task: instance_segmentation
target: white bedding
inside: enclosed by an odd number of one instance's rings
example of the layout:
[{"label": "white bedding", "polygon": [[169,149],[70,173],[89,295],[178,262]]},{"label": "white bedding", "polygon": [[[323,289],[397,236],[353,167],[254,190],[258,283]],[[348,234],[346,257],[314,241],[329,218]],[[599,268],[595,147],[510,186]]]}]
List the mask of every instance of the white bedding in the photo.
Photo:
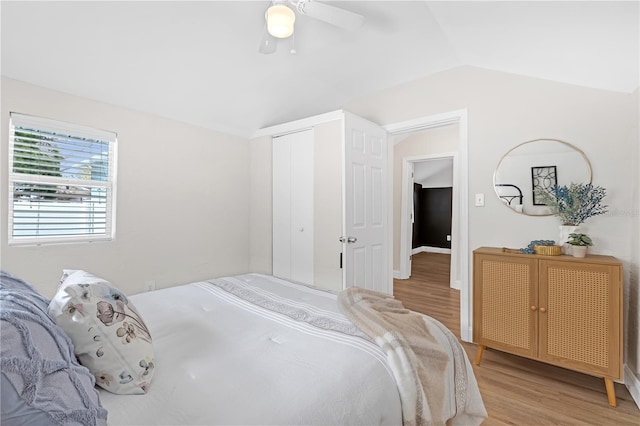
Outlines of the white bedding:
[{"label": "white bedding", "polygon": [[[108,412],[109,425],[286,424],[347,425],[402,424],[402,412],[397,387],[382,350],[364,336],[338,311],[335,294],[295,284],[269,276],[251,274],[197,283],[131,296],[151,332],[156,356],[156,366],[154,378],[146,395],[118,395],[100,390],[101,402]],[[451,383],[449,409],[455,413],[454,387]],[[471,394],[482,404],[476,387]]]},{"label": "white bedding", "polygon": [[[147,395],[116,395],[102,390],[101,402],[109,412],[108,421],[110,425],[159,424],[398,424],[401,418],[400,402],[392,375],[388,372],[383,354],[377,346],[360,338],[322,329],[254,305],[206,282],[202,282],[131,296],[152,334],[156,359],[155,375]],[[287,283],[271,277],[254,275],[226,279],[259,287],[269,299],[282,302],[289,298],[301,301],[293,305],[312,313],[348,322],[337,310],[333,294]]]}]

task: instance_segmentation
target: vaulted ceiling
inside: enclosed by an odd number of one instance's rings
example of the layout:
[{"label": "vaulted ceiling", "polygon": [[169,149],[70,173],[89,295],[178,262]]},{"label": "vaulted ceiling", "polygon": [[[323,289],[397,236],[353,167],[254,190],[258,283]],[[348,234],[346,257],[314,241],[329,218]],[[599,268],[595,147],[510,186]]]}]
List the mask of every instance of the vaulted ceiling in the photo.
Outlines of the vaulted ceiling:
[{"label": "vaulted ceiling", "polygon": [[[455,67],[469,65],[611,91],[632,92],[639,85],[640,13],[638,1],[547,1],[479,2],[383,1],[325,2],[364,15],[366,23],[353,33],[305,16],[297,16],[294,38],[281,41],[275,54],[265,55],[257,51],[264,32],[264,15],[270,1],[107,1],[33,2],[1,1],[1,75],[64,92],[170,118],[247,138],[260,128],[342,108],[350,100]],[[290,53],[293,42],[297,53]]]}]

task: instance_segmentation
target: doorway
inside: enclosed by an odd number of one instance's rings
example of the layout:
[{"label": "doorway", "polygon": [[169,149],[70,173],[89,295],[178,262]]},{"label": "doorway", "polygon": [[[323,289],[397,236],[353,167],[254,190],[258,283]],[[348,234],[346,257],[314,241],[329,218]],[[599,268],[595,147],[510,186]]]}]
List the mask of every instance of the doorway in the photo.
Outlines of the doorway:
[{"label": "doorway", "polygon": [[[407,176],[408,180],[404,186],[409,192],[402,195],[402,203],[406,203],[406,213],[400,219],[408,222],[400,228],[406,229],[407,235],[401,239],[401,244],[408,245],[401,251],[401,255],[409,255],[408,262],[407,279],[413,274],[414,258],[418,256],[433,258],[439,258],[438,264],[447,258],[447,270],[450,270],[452,239],[453,205],[453,193],[455,188],[453,183],[455,154],[430,154],[428,159],[407,159],[403,166],[409,169]],[[452,280],[448,271],[446,281],[448,286],[455,288],[455,280]],[[453,142],[458,143],[456,135]]]},{"label": "doorway", "polygon": [[[454,162],[454,188],[458,190],[453,195],[452,239],[451,258],[451,280],[456,288],[460,288],[460,335],[463,341],[472,341],[472,327],[471,320],[472,316],[470,273],[470,265],[468,226],[468,131],[467,110],[463,109],[445,113],[422,117],[408,121],[391,124],[385,126],[391,137],[414,133],[419,131],[453,125],[458,125],[457,153]],[[398,262],[394,261],[394,277],[399,278],[400,270],[396,268],[398,263],[406,262],[402,266],[406,272],[408,256],[398,256]],[[390,236],[394,242],[395,253],[408,246],[395,239],[396,233]],[[394,172],[394,181],[407,182]],[[394,210],[394,226],[401,213]],[[390,191],[389,201],[394,205],[393,195],[394,191]],[[400,238],[407,235],[405,228],[400,234]],[[392,162],[396,160],[391,153]],[[404,222],[398,219],[399,225]]]}]

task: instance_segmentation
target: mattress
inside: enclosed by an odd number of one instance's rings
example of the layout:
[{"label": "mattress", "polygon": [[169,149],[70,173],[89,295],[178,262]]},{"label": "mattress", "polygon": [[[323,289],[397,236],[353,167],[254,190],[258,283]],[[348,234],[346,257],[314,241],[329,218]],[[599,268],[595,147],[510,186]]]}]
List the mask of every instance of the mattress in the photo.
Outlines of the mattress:
[{"label": "mattress", "polygon": [[[200,282],[131,296],[151,332],[156,359],[154,378],[146,395],[118,395],[100,390],[101,402],[108,411],[108,425],[209,425],[218,424],[267,425],[366,425],[403,424],[401,400],[393,373],[382,350],[339,311],[334,293],[259,274],[249,274]],[[456,412],[456,386],[452,370],[450,384],[445,385],[446,409],[451,418],[458,413],[457,424],[478,423],[482,421]],[[464,357],[471,381],[466,397],[472,409],[484,410],[471,367]],[[441,334],[436,337],[447,347],[449,337]]]}]

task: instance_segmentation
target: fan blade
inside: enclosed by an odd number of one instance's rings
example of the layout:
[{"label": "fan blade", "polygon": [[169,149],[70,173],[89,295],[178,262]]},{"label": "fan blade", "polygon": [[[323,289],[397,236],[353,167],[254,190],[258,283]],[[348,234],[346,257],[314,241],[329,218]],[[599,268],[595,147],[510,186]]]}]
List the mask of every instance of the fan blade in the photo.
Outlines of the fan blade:
[{"label": "fan blade", "polygon": [[265,28],[264,34],[259,48],[259,52],[263,54],[271,54],[276,52],[278,43],[278,39],[272,36]]},{"label": "fan blade", "polygon": [[297,10],[303,14],[341,28],[353,31],[357,30],[363,24],[364,16],[353,12],[323,3],[311,0],[300,0],[297,4]]}]

